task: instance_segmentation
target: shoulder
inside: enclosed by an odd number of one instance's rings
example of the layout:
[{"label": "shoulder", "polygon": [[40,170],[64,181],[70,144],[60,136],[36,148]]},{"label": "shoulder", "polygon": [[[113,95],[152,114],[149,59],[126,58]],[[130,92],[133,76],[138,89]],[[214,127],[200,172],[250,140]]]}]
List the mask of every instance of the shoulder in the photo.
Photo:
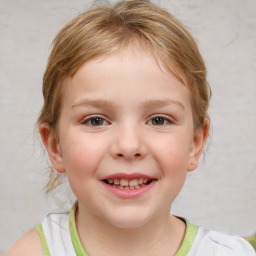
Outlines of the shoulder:
[{"label": "shoulder", "polygon": [[[203,228],[199,228],[198,232],[199,240],[198,247],[198,251],[204,251],[204,253],[210,250],[212,251],[212,255],[219,256],[256,256],[255,251],[251,245],[244,239],[240,237],[236,236],[232,236],[219,232]],[[202,254],[197,254],[200,255]]]},{"label": "shoulder", "polygon": [[36,229],[32,229],[23,235],[9,250],[5,255],[6,256],[20,256],[24,255],[29,256],[43,256],[43,253],[41,241],[40,237]]}]

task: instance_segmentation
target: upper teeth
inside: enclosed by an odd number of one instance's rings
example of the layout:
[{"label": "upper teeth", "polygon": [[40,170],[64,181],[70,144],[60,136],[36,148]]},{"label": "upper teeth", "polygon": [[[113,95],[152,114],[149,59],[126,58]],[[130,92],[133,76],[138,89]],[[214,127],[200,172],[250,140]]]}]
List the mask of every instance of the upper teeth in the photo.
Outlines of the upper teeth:
[{"label": "upper teeth", "polygon": [[148,179],[146,178],[138,178],[130,180],[122,178],[120,179],[107,179],[107,181],[109,184],[113,184],[123,186],[125,187],[126,186],[134,187],[138,185],[146,184],[148,181]]}]

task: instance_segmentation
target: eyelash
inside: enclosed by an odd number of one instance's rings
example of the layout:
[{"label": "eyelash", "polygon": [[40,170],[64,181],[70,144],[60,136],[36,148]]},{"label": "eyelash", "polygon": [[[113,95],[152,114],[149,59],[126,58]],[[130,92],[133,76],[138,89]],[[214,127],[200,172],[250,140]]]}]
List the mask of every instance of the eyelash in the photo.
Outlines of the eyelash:
[{"label": "eyelash", "polygon": [[[161,116],[155,116],[153,117],[148,121],[152,123],[150,124],[156,126],[161,126],[166,125],[174,122],[171,121],[171,120],[165,117]],[[156,122],[157,118],[158,119],[157,123],[159,121],[163,121],[163,123],[159,124],[153,124],[153,120],[155,120]]]},{"label": "eyelash", "polygon": [[[105,125],[110,123],[103,118],[104,117],[98,116],[91,116],[93,117],[89,117],[83,120],[82,123],[83,124],[91,126],[100,126]],[[104,123],[100,124],[92,124],[93,121],[97,121],[95,122],[101,121]],[[89,123],[90,122],[92,123]]]},{"label": "eyelash", "polygon": [[[91,126],[102,126],[110,123],[103,118],[104,117],[98,116],[92,116],[94,117],[89,117],[82,121],[82,125],[83,124]],[[150,125],[157,126],[161,126],[166,125],[171,123],[173,122],[169,119],[161,116],[154,116],[156,117],[152,117],[147,123],[150,123]],[[155,125],[154,123],[155,120]],[[98,124],[96,123],[99,122]],[[90,122],[92,123],[89,123]]]}]

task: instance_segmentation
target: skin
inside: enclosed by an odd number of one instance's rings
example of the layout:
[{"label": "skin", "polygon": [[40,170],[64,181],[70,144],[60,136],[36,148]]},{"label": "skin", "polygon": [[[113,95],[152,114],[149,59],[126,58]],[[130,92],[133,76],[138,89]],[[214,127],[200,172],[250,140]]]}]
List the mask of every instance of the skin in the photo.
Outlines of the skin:
[{"label": "skin", "polygon": [[[195,169],[208,134],[209,126],[207,120],[201,129],[194,130],[189,90],[172,73],[168,72],[161,63],[157,63],[151,54],[142,50],[135,51],[129,48],[109,55],[97,57],[85,63],[72,78],[67,78],[64,82],[64,93],[63,104],[57,130],[58,138],[55,138],[48,124],[40,124],[40,133],[54,167],[58,171],[62,173],[66,172],[71,186],[78,200],[78,211],[76,217],[77,227],[80,239],[86,250],[91,255],[174,255],[178,250],[183,240],[185,232],[185,223],[174,216],[170,215],[171,204],[183,186],[186,178],[186,173]],[[155,181],[152,187],[146,192],[136,198],[123,198],[108,190],[102,181],[105,177],[117,174],[122,175],[146,175],[152,177]],[[145,253],[145,244],[149,249]]]}]

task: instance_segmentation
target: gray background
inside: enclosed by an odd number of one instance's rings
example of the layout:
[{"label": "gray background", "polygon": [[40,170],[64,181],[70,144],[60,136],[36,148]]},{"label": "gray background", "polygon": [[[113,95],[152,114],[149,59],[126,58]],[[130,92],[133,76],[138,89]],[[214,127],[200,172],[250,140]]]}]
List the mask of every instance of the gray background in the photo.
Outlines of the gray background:
[{"label": "gray background", "polygon": [[[249,235],[256,231],[255,217],[256,213],[256,170],[256,138],[255,134],[256,126],[256,7],[256,0],[159,0],[154,2],[167,9],[186,24],[196,39],[207,64],[209,72],[209,79],[213,92],[210,110],[212,125],[212,135],[205,157],[197,171],[190,173],[183,191],[177,198],[173,207],[173,213],[184,216],[195,224],[210,227],[230,234]],[[0,251],[5,251],[20,235],[40,222],[46,213],[69,207],[70,202],[65,203],[67,188],[63,185],[54,196],[47,197],[43,189],[47,178],[46,171],[48,163],[35,128],[36,119],[42,105],[41,84],[46,62],[51,49],[51,42],[55,34],[65,23],[88,7],[93,1],[79,0],[0,0],[0,167]]]}]

